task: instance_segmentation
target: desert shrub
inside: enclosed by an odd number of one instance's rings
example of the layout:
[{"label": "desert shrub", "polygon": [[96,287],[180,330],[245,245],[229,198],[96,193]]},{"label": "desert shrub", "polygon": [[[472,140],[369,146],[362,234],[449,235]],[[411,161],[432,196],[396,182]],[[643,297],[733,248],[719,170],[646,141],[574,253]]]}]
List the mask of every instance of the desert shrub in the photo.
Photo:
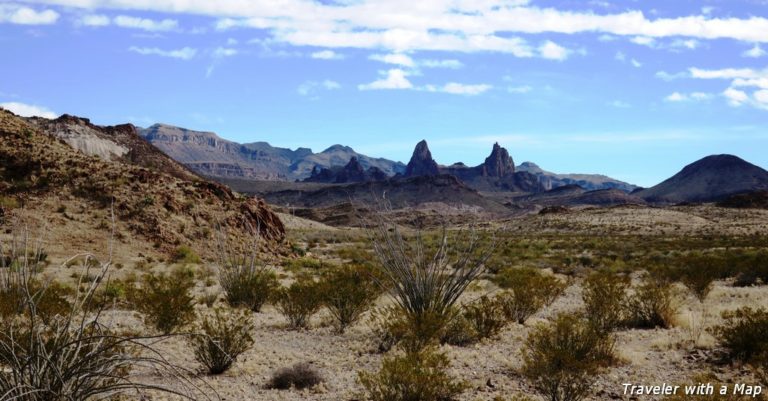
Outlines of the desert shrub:
[{"label": "desert shrub", "polygon": [[209,374],[220,374],[229,369],[239,355],[250,349],[254,341],[250,333],[254,328],[250,315],[242,310],[226,311],[217,308],[211,316],[205,315],[199,318],[193,329],[196,334],[188,337],[188,342],[194,351],[195,359],[204,366]]},{"label": "desert shrub", "polygon": [[307,363],[299,363],[287,368],[282,368],[275,372],[267,384],[266,388],[273,389],[286,390],[291,388],[302,389],[314,387],[324,381],[323,377],[312,366]]},{"label": "desert shrub", "polygon": [[192,321],[194,314],[194,298],[189,294],[194,285],[193,273],[187,269],[175,269],[171,274],[147,275],[143,277],[141,291],[137,291],[132,301],[138,310],[144,314],[151,325],[163,334],[168,334]]},{"label": "desert shrub", "polygon": [[[105,325],[101,313],[90,313],[98,307],[92,305],[95,295],[108,276],[109,262],[100,264],[95,279],[80,292],[73,292],[67,308],[61,308],[54,318],[44,319],[38,314],[44,310],[44,298],[34,295],[57,292],[49,290],[50,283],[33,281],[35,268],[28,262],[21,262],[10,272],[0,273],[3,285],[12,282],[20,287],[22,313],[4,320],[0,327],[0,399],[23,401],[116,399],[129,395],[141,397],[143,392],[149,389],[178,395],[190,399],[196,397],[192,393],[211,399],[195,390],[200,389],[186,378],[187,371],[166,361],[154,347],[167,337],[154,337],[150,339],[133,334],[118,332]],[[128,374],[135,367],[150,369],[170,379],[171,386],[154,383],[143,383]],[[0,240],[0,254],[5,254],[4,243]]]},{"label": "desert shrub", "polygon": [[180,263],[185,263],[196,264],[201,262],[200,258],[189,246],[185,245],[181,245],[175,249],[171,257],[173,262]]},{"label": "desert shrub", "polygon": [[303,268],[317,270],[321,269],[324,265],[320,259],[309,257],[303,256],[296,259],[286,259],[283,261],[283,265],[286,269],[291,270],[299,270]]},{"label": "desert shrub", "polygon": [[223,263],[219,275],[219,280],[224,292],[226,301],[233,307],[245,307],[255,312],[259,312],[261,308],[272,296],[279,285],[275,273],[264,266],[258,266],[254,258],[239,257],[241,258],[230,258]]},{"label": "desert shrub", "polygon": [[487,296],[483,296],[478,300],[465,306],[463,317],[470,325],[476,335],[476,339],[479,340],[492,337],[498,334],[510,321],[504,310],[504,303],[501,295],[493,298]]},{"label": "desert shrub", "polygon": [[347,266],[335,270],[327,274],[320,284],[322,293],[324,293],[324,303],[333,317],[338,332],[343,333],[347,327],[358,321],[363,313],[367,311],[380,294],[380,289],[371,276],[370,272],[366,268],[355,266]]},{"label": "desert shrub", "polygon": [[285,316],[289,323],[290,327],[296,329],[308,327],[310,318],[322,307],[323,301],[322,286],[310,278],[304,277],[300,277],[296,281],[289,286],[278,290],[275,295],[275,305],[279,312]]},{"label": "desert shrub", "polygon": [[458,314],[446,327],[443,332],[440,339],[440,344],[448,344],[458,346],[466,346],[477,342],[479,336],[473,323],[462,314]]},{"label": "desert shrub", "polygon": [[409,328],[404,345],[415,350],[439,340],[443,331],[453,317],[455,304],[466,289],[484,270],[484,265],[495,245],[494,240],[479,234],[474,230],[456,232],[450,237],[445,227],[439,232],[431,236],[425,236],[419,231],[413,236],[405,237],[397,225],[379,214],[374,224],[369,224],[367,232],[380,265],[382,281],[390,291]]},{"label": "desert shrub", "polygon": [[522,324],[531,316],[542,308],[551,304],[559,296],[563,293],[567,285],[560,280],[553,276],[543,274],[533,268],[504,269],[494,277],[494,281],[501,287],[508,290],[501,294],[499,300],[503,305],[504,311],[508,319],[512,319]]},{"label": "desert shrub", "polygon": [[733,311],[723,312],[722,316],[724,321],[721,325],[711,328],[711,333],[720,341],[721,345],[727,349],[729,358],[749,363],[759,363],[764,365],[768,363],[768,312],[765,308],[754,309],[747,306]]},{"label": "desert shrub", "polygon": [[657,327],[668,328],[672,326],[672,320],[678,308],[676,291],[672,283],[662,279],[651,279],[647,278],[644,283],[638,287],[628,301],[628,312],[629,316],[626,322],[628,326],[636,328],[653,328]]},{"label": "desert shrub", "polygon": [[199,299],[199,303],[206,305],[209,308],[213,307],[216,302],[217,301],[219,296],[219,292],[208,292],[202,295],[201,295]]},{"label": "desert shrub", "polygon": [[377,341],[378,352],[382,353],[387,352],[403,340],[407,335],[409,331],[408,324],[404,315],[399,307],[391,306],[374,309],[371,313],[369,325]]},{"label": "desert shrub", "polygon": [[574,316],[561,314],[551,323],[547,325],[541,324],[530,333],[523,348],[523,366],[521,372],[541,395],[552,401],[577,401],[583,399],[589,392],[601,368],[613,362],[613,339],[609,336],[599,335],[587,321]]},{"label": "desert shrub", "polygon": [[606,271],[600,271],[592,274],[585,279],[582,295],[585,306],[586,317],[595,328],[602,332],[611,332],[618,328],[626,318],[625,308],[627,296],[626,291],[630,284],[628,277],[619,275]]},{"label": "desert shrub", "polygon": [[427,348],[417,352],[408,352],[403,355],[392,356],[384,359],[380,370],[376,373],[362,372],[358,373],[358,379],[365,390],[365,399],[372,401],[446,401],[455,400],[468,386],[464,383],[456,380],[447,373],[449,362],[447,357],[443,354],[435,352]]},{"label": "desert shrub", "polygon": [[5,285],[0,285],[0,318],[9,318],[23,314],[32,314],[47,323],[57,316],[62,316],[68,314],[72,306],[69,300],[75,293],[72,289],[57,282],[44,283],[35,278],[29,278],[26,280],[12,281]]}]

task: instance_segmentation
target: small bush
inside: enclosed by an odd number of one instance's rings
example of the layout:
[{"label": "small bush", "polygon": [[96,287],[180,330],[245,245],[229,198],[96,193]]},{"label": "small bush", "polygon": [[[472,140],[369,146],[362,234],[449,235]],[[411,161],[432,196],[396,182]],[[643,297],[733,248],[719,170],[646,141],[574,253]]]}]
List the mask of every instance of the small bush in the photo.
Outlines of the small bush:
[{"label": "small bush", "polygon": [[508,290],[501,294],[499,300],[503,305],[504,312],[508,319],[512,319],[522,325],[531,316],[542,308],[551,304],[559,296],[563,293],[567,285],[560,280],[553,276],[545,275],[532,268],[522,268],[518,269],[505,269],[493,279],[499,286]]},{"label": "small bush", "polygon": [[209,308],[213,307],[218,299],[220,293],[216,292],[209,292],[211,293],[206,293],[199,298],[199,303],[206,305]]},{"label": "small bush", "polygon": [[768,311],[762,308],[756,309],[745,307],[733,311],[724,312],[722,316],[724,320],[723,324],[712,328],[711,332],[728,351],[729,359],[751,363],[768,364]]},{"label": "small bush", "polygon": [[172,261],[178,263],[184,263],[197,264],[201,262],[200,258],[188,245],[182,245],[177,247],[172,256]]},{"label": "small bush", "polygon": [[274,272],[265,268],[252,265],[239,265],[230,265],[221,269],[219,279],[225,294],[225,298],[229,305],[235,307],[244,307],[248,308],[254,312],[259,312],[264,304],[272,297],[279,284]]},{"label": "small bush", "polygon": [[561,314],[549,325],[540,325],[531,332],[526,340],[523,350],[524,365],[521,372],[541,395],[550,400],[557,401],[577,401],[583,399],[589,392],[601,368],[613,362],[613,341],[611,337],[599,335],[587,321],[569,315]]},{"label": "small bush", "polygon": [[133,302],[139,311],[143,313],[151,324],[163,334],[169,334],[177,328],[189,323],[194,318],[194,299],[190,294],[190,290],[195,286],[192,272],[186,269],[176,269],[169,275],[162,274],[158,275],[147,275],[143,277],[141,291],[137,291],[133,298]]},{"label": "small bush", "polygon": [[365,372],[360,372],[358,376],[359,381],[365,389],[365,399],[372,401],[447,401],[454,400],[468,387],[465,383],[457,381],[449,375],[446,370],[449,366],[448,358],[443,354],[437,353],[428,349],[417,352],[410,352],[406,354],[383,359],[381,370],[375,373]]},{"label": "small bush", "polygon": [[504,310],[504,304],[502,296],[491,298],[483,295],[480,299],[473,303],[465,306],[463,316],[470,325],[476,335],[476,339],[479,340],[496,336],[510,321]]},{"label": "small bush", "polygon": [[[72,289],[57,282],[42,283],[35,279],[29,279],[26,283],[22,281],[10,282],[5,285],[0,285],[0,318],[8,318],[19,315],[32,313],[45,322],[49,322],[56,316],[65,315],[69,313],[72,307],[69,298],[75,293]],[[26,302],[28,296],[34,301],[31,305]]]},{"label": "small bush", "polygon": [[324,381],[323,377],[311,366],[307,363],[299,363],[287,368],[283,368],[274,373],[266,387],[272,389],[286,390],[291,388],[302,389],[314,387]]},{"label": "small bush", "polygon": [[322,291],[325,295],[324,303],[333,317],[338,332],[343,333],[347,327],[357,322],[362,314],[367,311],[380,294],[380,289],[373,280],[370,273],[364,268],[351,266],[353,267],[343,267],[328,274],[321,283]]},{"label": "small bush", "polygon": [[620,276],[610,272],[596,272],[586,278],[584,282],[584,286],[582,296],[585,306],[586,317],[595,328],[601,332],[611,332],[618,328],[626,318],[626,313],[625,309],[627,296],[626,291],[630,284],[629,278],[625,276]]},{"label": "small bush", "polygon": [[321,269],[324,266],[321,260],[314,258],[302,256],[302,257],[295,259],[288,259],[284,260],[283,265],[289,271],[293,270],[295,271],[299,270],[303,268],[317,270]]},{"label": "small bush", "polygon": [[406,336],[409,330],[408,324],[404,315],[398,307],[390,306],[372,310],[370,318],[370,326],[373,333],[378,342],[377,347],[379,353],[387,352],[403,340]]},{"label": "small bush", "polygon": [[196,335],[189,337],[189,342],[194,351],[195,359],[204,366],[209,374],[220,374],[229,369],[239,355],[250,349],[254,342],[251,333],[254,328],[251,317],[247,312],[237,311],[228,312],[217,308],[212,316],[202,316],[194,328]]},{"label": "small bush", "polygon": [[277,309],[286,317],[289,323],[290,327],[296,329],[308,327],[311,316],[318,312],[322,305],[323,299],[322,288],[318,283],[311,279],[307,278],[300,278],[288,287],[280,289],[275,296]]},{"label": "small bush", "polygon": [[671,282],[661,279],[647,279],[640,287],[636,289],[634,294],[629,298],[628,305],[629,320],[627,322],[628,326],[636,328],[653,328],[657,327],[668,328],[672,326],[672,320],[677,310],[677,295]]},{"label": "small bush", "polygon": [[474,324],[467,319],[464,315],[459,314],[448,324],[442,334],[440,341],[441,344],[448,344],[456,346],[466,346],[477,342],[479,337]]}]

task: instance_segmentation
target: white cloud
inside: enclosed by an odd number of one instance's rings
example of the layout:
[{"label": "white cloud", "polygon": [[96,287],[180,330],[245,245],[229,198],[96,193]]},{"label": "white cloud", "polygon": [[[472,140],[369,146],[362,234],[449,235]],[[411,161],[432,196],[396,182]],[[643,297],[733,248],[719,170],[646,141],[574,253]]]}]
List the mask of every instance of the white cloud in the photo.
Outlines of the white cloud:
[{"label": "white cloud", "polygon": [[24,25],[46,25],[55,23],[58,19],[60,15],[56,11],[49,9],[38,11],[29,7],[21,6],[13,4],[0,4],[0,23],[8,23]]},{"label": "white cloud", "polygon": [[227,43],[228,46],[233,46],[238,44],[239,43],[237,39],[232,38],[228,38],[226,43]]},{"label": "white cloud", "polygon": [[532,91],[533,89],[532,87],[527,85],[522,85],[524,86],[520,86],[508,87],[507,90],[508,92],[513,93],[522,94],[527,93]]},{"label": "white cloud", "polygon": [[341,88],[341,86],[338,82],[330,80],[319,81],[307,81],[301,84],[297,89],[297,93],[304,96],[314,95],[317,91],[321,89],[330,90],[336,90]]},{"label": "white cloud", "polygon": [[690,77],[690,74],[687,72],[669,73],[665,71],[659,71],[655,73],[655,77],[661,79],[665,81],[672,81],[678,79]]},{"label": "white cloud", "polygon": [[687,94],[678,92],[674,92],[663,99],[668,102],[679,102],[702,101],[710,99],[714,96],[708,93],[700,92],[694,92]]},{"label": "white cloud", "polygon": [[752,48],[742,53],[743,58],[744,57],[755,58],[759,58],[764,56],[768,53],[757,44],[755,44]]},{"label": "white cloud", "polygon": [[656,41],[654,38],[646,36],[637,36],[630,39],[631,42],[640,45],[649,47],[653,47],[656,43]]},{"label": "white cloud", "polygon": [[768,110],[768,104],[766,100],[768,85],[768,68],[761,70],[757,70],[749,68],[728,68],[716,70],[711,70],[695,68],[690,68],[691,77],[698,79],[718,79],[730,81],[730,86],[721,93],[727,100],[729,105],[736,107],[744,105],[749,105],[761,109]]},{"label": "white cloud", "polygon": [[55,119],[58,115],[52,111],[44,107],[17,102],[6,102],[4,103],[0,103],[0,107],[12,112],[17,115],[25,117],[34,117],[32,116],[42,117],[50,119]]},{"label": "white cloud", "polygon": [[[222,58],[234,56],[238,54],[238,50],[233,48],[218,47],[213,51],[212,56],[214,58]],[[193,55],[189,57],[195,56]]]},{"label": "white cloud", "polygon": [[487,84],[464,84],[451,82],[441,86],[427,85],[420,89],[430,92],[439,92],[460,95],[473,96],[481,94],[493,88],[492,86]]},{"label": "white cloud", "polygon": [[96,27],[107,26],[112,22],[109,17],[105,15],[95,14],[89,14],[91,15],[86,15],[80,18],[79,22],[81,25],[88,26]]},{"label": "white cloud", "polygon": [[165,57],[175,58],[184,60],[188,60],[193,58],[197,54],[197,50],[193,48],[187,47],[175,50],[163,50],[158,48],[154,48],[142,47],[131,46],[128,50],[142,55],[155,55]]},{"label": "white cloud", "polygon": [[630,60],[630,62],[634,67],[638,68],[642,67],[642,63],[641,63],[634,58]]},{"label": "white cloud", "polygon": [[418,61],[418,65],[422,67],[429,68],[441,68],[458,69],[464,66],[460,61],[452,59],[447,59],[445,60],[422,60]]},{"label": "white cloud", "polygon": [[668,45],[672,48],[683,48],[692,50],[697,48],[701,46],[701,42],[695,39],[675,39]]},{"label": "white cloud", "polygon": [[619,51],[615,54],[614,58],[619,61],[623,62],[626,61],[626,56],[623,52]]},{"label": "white cloud", "polygon": [[571,52],[571,51],[551,41],[547,41],[539,47],[540,54],[542,58],[562,61],[567,59]]},{"label": "white cloud", "polygon": [[407,78],[407,72],[401,69],[391,69],[384,72],[384,77],[371,83],[358,85],[358,89],[363,90],[399,89],[412,89],[413,87],[412,83]]},{"label": "white cloud", "polygon": [[410,56],[403,54],[388,54],[384,55],[380,54],[374,54],[370,56],[369,55],[369,59],[385,63],[403,66],[404,67],[415,67],[416,65],[412,58]]},{"label": "white cloud", "polygon": [[740,106],[745,103],[749,101],[749,96],[744,91],[738,90],[731,88],[727,88],[722,94],[727,98],[729,105],[736,107]]},{"label": "white cloud", "polygon": [[322,50],[324,51],[319,51],[311,53],[311,58],[315,59],[330,60],[334,60],[345,59],[344,55],[335,52],[331,50]]},{"label": "white cloud", "polygon": [[161,31],[168,31],[176,29],[178,26],[178,21],[171,19],[164,19],[159,21],[143,18],[120,15],[113,19],[113,23],[117,26],[126,28],[139,29],[152,32]]}]

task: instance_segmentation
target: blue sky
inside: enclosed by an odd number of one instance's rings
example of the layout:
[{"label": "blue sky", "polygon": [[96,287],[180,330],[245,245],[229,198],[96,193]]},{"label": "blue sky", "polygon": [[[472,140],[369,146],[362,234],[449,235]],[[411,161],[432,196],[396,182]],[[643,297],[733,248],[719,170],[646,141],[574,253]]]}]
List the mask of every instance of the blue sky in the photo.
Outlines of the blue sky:
[{"label": "blue sky", "polygon": [[142,127],[161,122],[212,132],[239,142],[266,141],[279,147],[309,147],[317,151],[339,142],[366,154],[407,161],[417,140],[427,139],[438,163],[480,164],[496,141],[508,148],[517,163],[528,160],[554,172],[602,173],[643,186],[651,186],[679,171],[684,165],[709,154],[731,153],[766,168],[768,159],[768,0],[653,1],[487,0],[217,0],[0,0],[0,105],[21,114],[50,116],[66,113],[84,116],[99,124],[133,123]]}]

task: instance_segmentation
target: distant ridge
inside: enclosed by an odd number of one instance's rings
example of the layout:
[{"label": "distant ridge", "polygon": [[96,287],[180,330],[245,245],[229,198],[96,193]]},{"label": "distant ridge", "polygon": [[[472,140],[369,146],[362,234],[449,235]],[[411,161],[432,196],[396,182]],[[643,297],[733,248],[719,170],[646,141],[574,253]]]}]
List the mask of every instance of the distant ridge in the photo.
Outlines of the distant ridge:
[{"label": "distant ridge", "polygon": [[768,172],[762,168],[752,164],[736,156],[725,154],[708,156],[686,166],[678,173],[659,184],[650,188],[639,191],[634,194],[650,202],[663,203],[696,202],[709,202],[721,200],[732,195],[742,193],[768,189]]},{"label": "distant ridge", "polygon": [[155,124],[145,129],[140,129],[139,133],[152,144],[174,159],[202,175],[210,177],[241,178],[263,180],[281,180],[290,181],[308,178],[315,167],[330,168],[347,164],[352,157],[356,157],[363,168],[377,167],[389,176],[405,171],[405,164],[381,158],[373,158],[358,153],[348,146],[334,145],[319,153],[314,153],[308,148],[291,149],[274,147],[265,142],[258,142],[242,144],[223,139],[213,132],[196,131],[165,124]]}]

